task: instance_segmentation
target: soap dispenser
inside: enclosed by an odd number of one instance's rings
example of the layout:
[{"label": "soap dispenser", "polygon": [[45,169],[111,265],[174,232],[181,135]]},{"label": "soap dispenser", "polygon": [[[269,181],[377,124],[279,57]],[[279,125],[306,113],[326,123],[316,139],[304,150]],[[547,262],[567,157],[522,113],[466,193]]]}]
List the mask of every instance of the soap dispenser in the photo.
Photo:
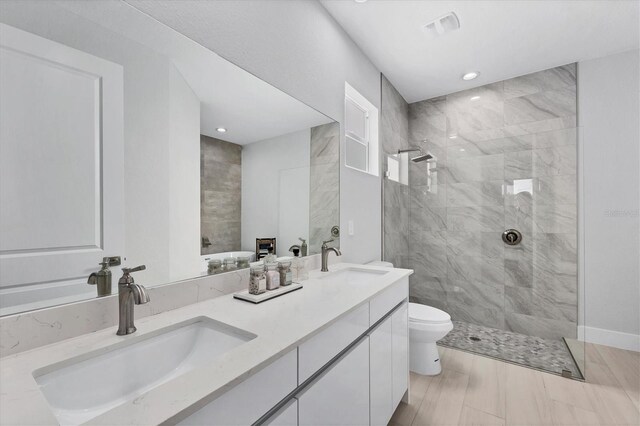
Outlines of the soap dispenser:
[{"label": "soap dispenser", "polygon": [[308,246],[305,239],[299,237],[299,239],[302,243],[300,246],[300,253],[301,257],[306,257],[308,252]]},{"label": "soap dispenser", "polygon": [[87,283],[91,285],[97,285],[97,289],[98,297],[101,297],[111,295],[112,283],[112,275],[109,266],[116,266],[121,264],[121,259],[118,255],[114,257],[104,257],[102,262],[98,264],[103,267],[96,273],[90,274]]}]

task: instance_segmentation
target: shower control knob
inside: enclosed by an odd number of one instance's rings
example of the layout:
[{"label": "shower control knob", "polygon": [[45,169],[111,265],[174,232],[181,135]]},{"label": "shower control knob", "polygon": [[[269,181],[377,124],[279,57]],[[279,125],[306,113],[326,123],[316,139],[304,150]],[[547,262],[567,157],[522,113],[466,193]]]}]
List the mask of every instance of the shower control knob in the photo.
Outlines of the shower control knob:
[{"label": "shower control knob", "polygon": [[518,230],[514,229],[506,229],[502,234],[502,240],[508,245],[515,245],[519,244],[522,240],[522,235]]}]

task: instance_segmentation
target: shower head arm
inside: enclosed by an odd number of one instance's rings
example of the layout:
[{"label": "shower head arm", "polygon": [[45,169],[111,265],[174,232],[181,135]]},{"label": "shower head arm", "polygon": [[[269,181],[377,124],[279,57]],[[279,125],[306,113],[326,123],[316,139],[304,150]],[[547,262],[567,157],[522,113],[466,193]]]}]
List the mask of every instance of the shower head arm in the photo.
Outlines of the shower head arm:
[{"label": "shower head arm", "polygon": [[401,149],[399,149],[397,153],[399,154],[413,152],[422,152],[422,150],[420,147],[414,146],[410,146],[412,147]]}]

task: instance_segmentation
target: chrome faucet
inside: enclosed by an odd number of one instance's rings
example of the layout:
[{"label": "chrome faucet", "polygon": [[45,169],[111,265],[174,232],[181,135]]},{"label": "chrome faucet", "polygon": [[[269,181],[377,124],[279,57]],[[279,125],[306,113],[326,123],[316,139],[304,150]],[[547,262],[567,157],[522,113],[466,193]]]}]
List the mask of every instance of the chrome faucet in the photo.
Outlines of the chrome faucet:
[{"label": "chrome faucet", "polygon": [[145,264],[134,268],[122,268],[123,275],[119,280],[118,284],[119,304],[119,327],[116,335],[126,335],[134,333],[136,330],[134,323],[134,305],[144,304],[151,301],[147,291],[142,285],[135,284],[134,279],[129,273],[147,269]]},{"label": "chrome faucet", "polygon": [[321,257],[322,261],[321,266],[321,272],[328,272],[328,256],[329,252],[334,252],[337,256],[341,256],[340,250],[334,247],[329,247],[327,244],[334,241],[334,238],[327,241],[323,241],[321,248]]},{"label": "chrome faucet", "polygon": [[297,245],[292,245],[289,249],[288,251],[291,252],[293,252],[294,249],[298,249],[299,251],[301,249],[300,245],[299,245],[295,244]]}]

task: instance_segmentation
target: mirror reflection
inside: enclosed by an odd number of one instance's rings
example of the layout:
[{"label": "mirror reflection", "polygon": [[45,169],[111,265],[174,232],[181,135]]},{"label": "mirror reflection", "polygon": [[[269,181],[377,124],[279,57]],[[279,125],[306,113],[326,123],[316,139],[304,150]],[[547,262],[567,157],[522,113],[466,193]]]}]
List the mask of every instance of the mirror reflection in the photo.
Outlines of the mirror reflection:
[{"label": "mirror reflection", "polygon": [[[0,19],[0,200],[0,315],[5,315],[114,293],[123,267],[147,266],[136,274],[136,282],[151,286],[247,266],[272,251],[277,256],[291,256],[294,248],[308,255],[318,253],[322,242],[339,233],[339,126],[334,121],[123,2],[56,2],[6,1]],[[209,262],[220,259],[222,268],[211,270]]]}]

